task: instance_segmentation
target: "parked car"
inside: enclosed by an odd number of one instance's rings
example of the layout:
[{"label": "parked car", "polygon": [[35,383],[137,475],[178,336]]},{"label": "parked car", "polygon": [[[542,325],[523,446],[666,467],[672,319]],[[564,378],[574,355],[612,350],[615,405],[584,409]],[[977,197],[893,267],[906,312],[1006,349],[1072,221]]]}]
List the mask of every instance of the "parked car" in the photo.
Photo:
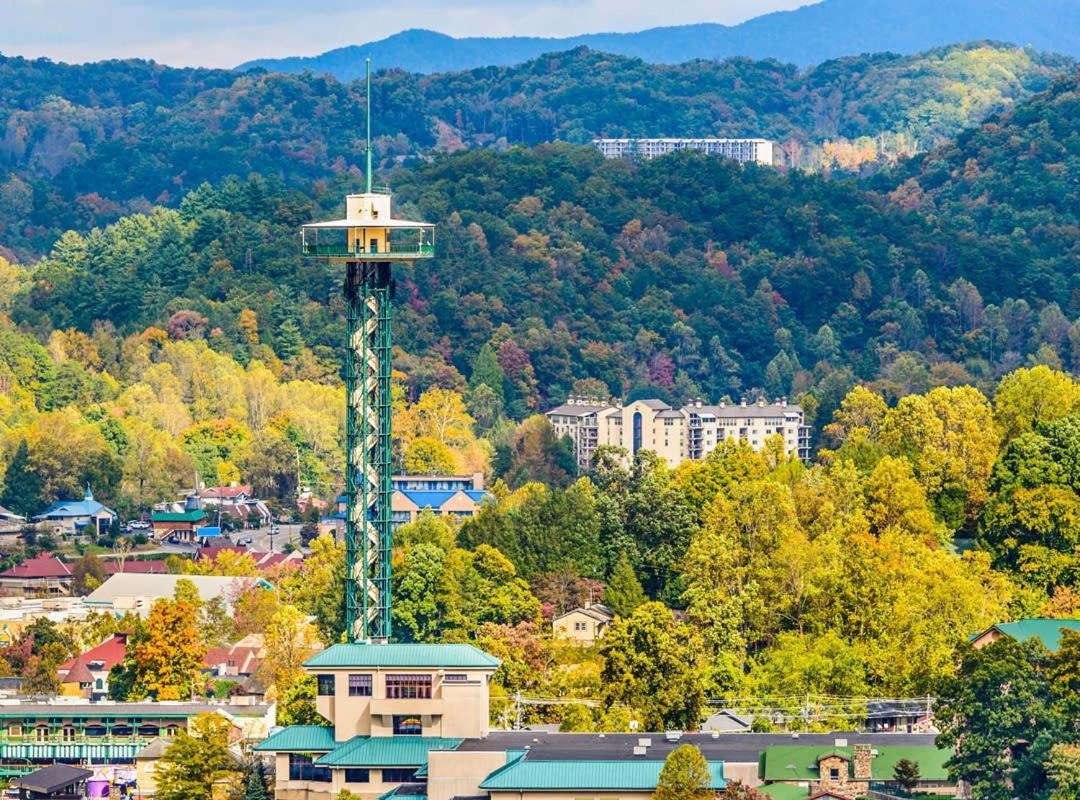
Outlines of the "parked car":
[{"label": "parked car", "polygon": [[237,539],[236,544],[239,546],[250,546],[253,542],[252,537],[248,536],[244,536]]}]

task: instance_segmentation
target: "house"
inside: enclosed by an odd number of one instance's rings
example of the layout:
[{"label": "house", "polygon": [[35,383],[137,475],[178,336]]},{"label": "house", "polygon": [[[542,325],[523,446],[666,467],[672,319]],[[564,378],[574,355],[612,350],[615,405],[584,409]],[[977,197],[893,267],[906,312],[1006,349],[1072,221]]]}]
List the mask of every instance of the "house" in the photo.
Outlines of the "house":
[{"label": "house", "polygon": [[952,755],[950,750],[936,747],[931,736],[927,744],[908,744],[912,740],[896,734],[881,734],[871,742],[858,735],[854,744],[849,745],[847,737],[834,739],[830,748],[803,742],[796,744],[779,744],[766,747],[762,755],[760,777],[766,784],[765,789],[781,784],[798,787],[802,792],[790,796],[836,798],[848,800],[866,796],[873,784],[895,787],[894,771],[899,760],[909,760],[918,765],[921,777],[917,789],[920,793],[952,797],[958,795],[958,785],[950,780],[945,764]]},{"label": "house", "polygon": [[874,700],[866,702],[866,721],[863,727],[865,731],[886,732],[900,731],[905,732],[927,732],[936,733],[932,703],[932,697],[918,700]]},{"label": "house", "polygon": [[265,655],[265,647],[258,645],[247,645],[239,643],[226,647],[219,647],[209,648],[204,657],[204,663],[211,675],[218,677],[231,677],[246,678],[257,672]]},{"label": "house", "polygon": [[[392,477],[391,514],[392,525],[395,529],[416,520],[422,512],[429,511],[439,516],[472,517],[480,506],[491,494],[483,489],[483,473],[475,473],[468,475],[434,476],[430,475],[401,475]],[[344,532],[347,504],[347,497],[343,495],[336,499],[337,511],[334,515],[321,518],[317,529],[320,535],[327,533],[339,538]]]},{"label": "house", "polygon": [[265,502],[253,496],[252,487],[248,485],[222,487],[206,487],[199,490],[195,497],[199,507],[209,510],[216,516],[224,515],[230,518],[237,527],[249,527],[252,519],[257,517],[259,526],[271,524],[273,516]]},{"label": "house", "polygon": [[27,521],[26,517],[20,515],[0,505],[0,530],[13,529],[17,530],[23,526]]},{"label": "house", "polygon": [[723,733],[746,732],[751,730],[753,720],[751,716],[743,714],[738,714],[731,710],[725,709],[712,714],[702,725],[702,730],[706,732],[718,732]]},{"label": "house", "polygon": [[188,575],[184,574],[142,574],[118,573],[109,577],[83,601],[92,610],[111,612],[118,616],[128,612],[148,616],[153,605],[158,599],[174,597],[177,582],[183,580],[191,582],[195,587],[202,601],[207,602],[220,597],[230,610],[237,595],[250,588],[255,587],[271,590],[272,586],[262,578],[248,577]]},{"label": "house", "polygon": [[564,637],[584,646],[595,644],[604,634],[614,619],[615,615],[608,607],[597,603],[588,603],[583,607],[576,608],[552,618],[553,635]]},{"label": "house", "polygon": [[1080,631],[1080,619],[1057,619],[1031,618],[993,625],[986,629],[969,637],[970,642],[977,650],[1005,636],[1012,638],[1019,642],[1034,638],[1038,639],[1051,653],[1056,653],[1059,649],[1063,630]]},{"label": "house", "polygon": [[0,589],[26,597],[69,595],[74,578],[68,565],[58,557],[47,552],[20,563],[0,573]]},{"label": "house", "polygon": [[194,543],[197,537],[196,533],[201,524],[207,517],[206,513],[200,509],[190,509],[182,511],[153,511],[151,515],[151,523],[154,539],[159,542],[170,541],[181,543]]},{"label": "house", "polygon": [[108,695],[110,670],[115,666],[122,663],[126,655],[128,633],[118,633],[110,637],[103,642],[89,649],[77,657],[61,664],[57,669],[63,682],[74,668],[80,660],[91,678],[90,692],[85,696],[93,700],[105,699]]},{"label": "house", "polygon": [[82,656],[78,655],[74,660],[70,668],[60,674],[60,695],[67,697],[81,697],[89,700],[93,693],[95,679]]},{"label": "house", "polygon": [[88,484],[83,500],[63,500],[53,503],[41,513],[31,519],[37,524],[49,528],[58,535],[80,535],[87,533],[98,535],[106,531],[118,517],[117,513],[98,502],[94,498],[90,487]]},{"label": "house", "polygon": [[287,563],[294,563],[298,565],[303,561],[304,557],[303,553],[297,550],[287,553],[269,552],[250,550],[245,547],[229,545],[211,545],[199,548],[196,560],[215,560],[222,552],[233,552],[246,555],[253,559],[258,569],[265,570]]}]

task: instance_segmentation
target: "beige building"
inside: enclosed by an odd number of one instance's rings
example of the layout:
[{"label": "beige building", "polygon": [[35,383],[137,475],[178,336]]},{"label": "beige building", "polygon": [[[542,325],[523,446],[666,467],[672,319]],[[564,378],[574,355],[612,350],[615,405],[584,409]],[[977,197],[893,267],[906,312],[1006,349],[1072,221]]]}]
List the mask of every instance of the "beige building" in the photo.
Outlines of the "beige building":
[{"label": "beige building", "polygon": [[604,634],[614,618],[614,613],[604,605],[587,603],[584,607],[576,608],[557,616],[552,619],[553,635],[566,638],[584,646],[594,645]]},{"label": "beige building", "polygon": [[499,661],[467,644],[337,644],[309,659],[304,668],[317,677],[317,710],[333,727],[291,726],[269,737],[256,750],[275,753],[276,796],[285,800],[331,800],[344,788],[368,800],[415,781],[432,752],[454,750],[466,739],[483,738],[488,734],[489,683]]},{"label": "beige building", "polygon": [[590,468],[596,448],[602,446],[621,447],[631,459],[639,450],[651,450],[673,467],[687,460],[702,460],[723,441],[745,441],[755,450],[763,449],[767,437],[780,435],[786,452],[807,461],[810,456],[810,428],[805,425],[803,408],[782,399],[767,404],[764,400],[752,403],[705,405],[698,399],[677,410],[660,400],[639,400],[623,405],[614,405],[588,398],[570,396],[566,403],[548,412],[548,417],[557,435],[571,437],[578,465],[584,469]]}]

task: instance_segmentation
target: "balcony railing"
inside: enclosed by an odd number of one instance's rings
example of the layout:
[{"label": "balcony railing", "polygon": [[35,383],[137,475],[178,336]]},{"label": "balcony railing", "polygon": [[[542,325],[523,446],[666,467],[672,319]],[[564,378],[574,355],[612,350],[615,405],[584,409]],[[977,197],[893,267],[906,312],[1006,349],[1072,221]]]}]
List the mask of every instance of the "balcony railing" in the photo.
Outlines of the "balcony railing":
[{"label": "balcony railing", "polygon": [[374,250],[362,248],[351,249],[345,244],[327,244],[303,243],[302,248],[302,255],[309,257],[324,257],[363,260],[376,260],[387,257],[429,257],[434,255],[434,245],[413,243],[392,243],[384,250]]}]

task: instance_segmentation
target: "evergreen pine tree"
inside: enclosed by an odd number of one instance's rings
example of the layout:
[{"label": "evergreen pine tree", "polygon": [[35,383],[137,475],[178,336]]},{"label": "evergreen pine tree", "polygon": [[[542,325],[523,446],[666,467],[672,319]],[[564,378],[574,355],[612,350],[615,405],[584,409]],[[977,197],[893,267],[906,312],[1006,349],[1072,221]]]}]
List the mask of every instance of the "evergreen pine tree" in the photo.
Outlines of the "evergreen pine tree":
[{"label": "evergreen pine tree", "polygon": [[628,617],[637,607],[646,602],[647,598],[640,582],[637,577],[628,557],[623,553],[619,557],[614,566],[603,594],[603,602],[619,616]]},{"label": "evergreen pine tree", "polygon": [[298,356],[305,345],[301,332],[295,320],[288,318],[280,325],[275,341],[277,356],[287,362]]},{"label": "evergreen pine tree", "polygon": [[480,385],[486,385],[493,391],[500,404],[505,402],[504,384],[505,380],[505,373],[499,361],[493,346],[488,342],[479,351],[474,361],[469,383],[470,387],[474,389]]},{"label": "evergreen pine tree", "polygon": [[247,765],[247,776],[243,800],[271,800],[271,795],[267,782],[265,770],[262,762],[256,758]]},{"label": "evergreen pine tree", "polygon": [[24,438],[19,444],[6,471],[0,495],[0,504],[18,514],[28,517],[40,510],[42,489],[40,477],[30,467],[27,444]]}]

